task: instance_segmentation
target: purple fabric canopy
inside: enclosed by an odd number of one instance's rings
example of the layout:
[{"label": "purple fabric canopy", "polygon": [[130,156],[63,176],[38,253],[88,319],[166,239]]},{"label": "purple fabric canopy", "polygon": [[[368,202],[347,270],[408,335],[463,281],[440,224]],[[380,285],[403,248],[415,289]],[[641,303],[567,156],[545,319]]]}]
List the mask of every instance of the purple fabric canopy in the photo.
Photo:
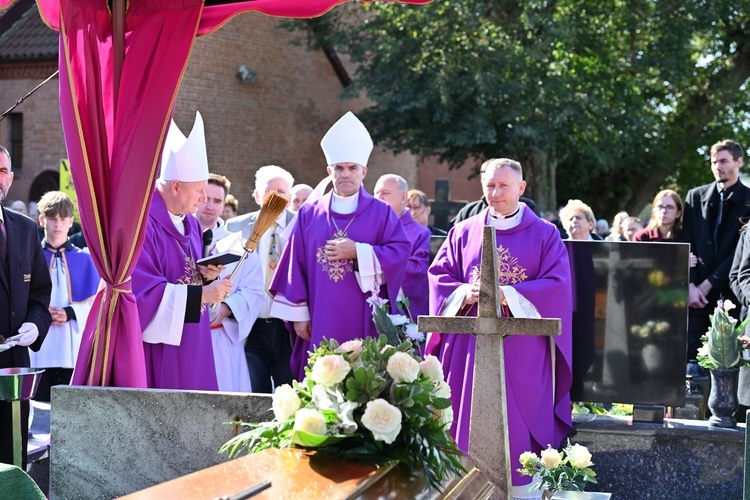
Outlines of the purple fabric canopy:
[{"label": "purple fabric canopy", "polygon": [[[63,128],[84,231],[94,262],[105,283],[97,295],[86,327],[72,383],[107,386],[146,387],[144,356],[137,307],[131,289],[130,278],[143,245],[145,225],[159,163],[160,154],[177,93],[196,36],[211,33],[240,12],[253,11],[284,17],[313,17],[324,13],[346,0],[259,0],[204,7],[201,0],[128,0],[125,19],[124,62],[119,82],[115,82],[112,17],[105,0],[37,0],[41,16],[48,27],[60,31],[60,104]],[[8,7],[13,0],[0,0],[0,9]],[[423,4],[431,0],[405,0],[405,3]]]}]

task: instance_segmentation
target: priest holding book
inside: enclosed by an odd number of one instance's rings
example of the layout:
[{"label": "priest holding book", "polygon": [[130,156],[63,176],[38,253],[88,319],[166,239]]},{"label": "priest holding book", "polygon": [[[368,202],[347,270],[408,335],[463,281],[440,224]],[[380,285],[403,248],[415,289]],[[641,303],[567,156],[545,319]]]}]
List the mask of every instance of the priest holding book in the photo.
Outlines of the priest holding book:
[{"label": "priest holding book", "polygon": [[203,240],[199,223],[193,214],[201,203],[206,201],[206,187],[209,174],[202,118],[198,112],[191,135],[187,139],[172,121],[165,143],[162,158],[162,169],[151,204],[143,249],[132,277],[133,291],[137,300],[143,336],[147,378],[149,388],[197,390],[218,390],[212,346],[209,315],[209,307],[226,299],[232,289],[231,281],[217,278],[224,266],[200,266],[195,263],[202,257]]},{"label": "priest holding book", "polygon": [[400,221],[390,206],[378,201],[364,190],[362,184],[367,172],[367,166],[373,143],[368,131],[353,113],[349,112],[334,124],[321,141],[333,187],[332,191],[312,202],[308,201],[299,211],[297,221],[280,261],[270,291],[275,297],[271,315],[293,322],[296,335],[291,362],[292,372],[299,381],[303,378],[309,352],[324,337],[342,342],[365,336],[377,336],[368,299],[374,294],[389,299],[391,307],[395,306],[411,246]]}]

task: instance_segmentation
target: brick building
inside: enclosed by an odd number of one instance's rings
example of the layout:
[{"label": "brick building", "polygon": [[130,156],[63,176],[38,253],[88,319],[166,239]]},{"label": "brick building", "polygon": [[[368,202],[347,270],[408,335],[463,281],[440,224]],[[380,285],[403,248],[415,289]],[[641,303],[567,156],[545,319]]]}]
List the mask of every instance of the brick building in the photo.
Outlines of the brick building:
[{"label": "brick building", "polygon": [[[339,100],[343,85],[331,62],[322,50],[313,51],[292,42],[300,36],[279,27],[279,20],[257,13],[245,13],[234,18],[215,33],[197,39],[177,98],[174,119],[186,134],[191,129],[196,108],[201,111],[206,125],[207,146],[211,171],[228,176],[233,183],[232,192],[241,201],[240,212],[257,209],[251,199],[255,171],[262,165],[277,164],[291,171],[296,181],[314,185],[325,176],[325,164],[319,143],[326,129],[348,110],[356,111],[366,105],[365,99]],[[34,200],[53,186],[59,160],[66,157],[59,112],[57,77],[39,89],[0,124],[0,142],[13,151],[16,177],[8,199]],[[34,0],[18,0],[10,9],[0,12],[0,110],[5,110],[57,69],[58,34],[41,23]],[[397,172],[432,197],[435,193],[435,180],[450,179],[452,199],[477,199],[481,193],[478,180],[467,181],[468,168],[453,171],[433,160],[420,161],[412,154],[395,154],[376,146],[364,186],[371,191],[379,175]]]}]

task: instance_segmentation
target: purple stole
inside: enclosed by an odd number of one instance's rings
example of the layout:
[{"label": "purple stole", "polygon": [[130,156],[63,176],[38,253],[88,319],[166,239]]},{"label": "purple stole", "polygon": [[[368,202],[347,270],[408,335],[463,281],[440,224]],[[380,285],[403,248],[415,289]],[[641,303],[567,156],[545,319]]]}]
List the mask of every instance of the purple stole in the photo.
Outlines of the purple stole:
[{"label": "purple stole", "polygon": [[405,296],[409,299],[412,318],[416,322],[418,316],[428,314],[428,298],[429,294],[427,272],[429,266],[431,233],[429,229],[414,221],[409,211],[404,211],[400,218],[408,239],[411,243],[412,247],[402,283],[402,288]]},{"label": "purple stole", "polygon": [[366,301],[372,294],[361,291],[354,273],[356,261],[329,262],[321,253],[327,241],[342,233],[356,242],[371,244],[385,275],[386,283],[380,287],[380,295],[388,298],[395,305],[411,246],[397,217],[389,205],[377,201],[360,187],[358,206],[353,214],[341,215],[330,210],[331,193],[301,208],[296,225],[282,255],[270,290],[272,294],[281,293],[289,301],[296,304],[307,303],[310,312],[312,333],[310,343],[295,335],[291,364],[292,372],[300,381],[304,376],[304,367],[307,363],[308,354],[323,338],[336,339],[339,343],[366,336],[377,337],[370,306]]},{"label": "purple stole", "polygon": [[[185,235],[180,234],[170,218],[161,195],[157,192],[153,194],[143,249],[132,277],[133,289],[137,301],[141,327],[145,328],[154,316],[162,300],[167,283],[178,284],[201,284],[201,278],[193,262],[201,257],[202,235],[198,221],[193,215],[187,215],[184,220]],[[199,323],[184,323],[180,346],[143,342],[148,384],[149,388],[196,390],[218,390],[215,371],[208,310],[207,305],[202,312]]]},{"label": "purple stole", "polygon": [[[539,452],[549,444],[556,448],[572,429],[570,399],[572,349],[571,344],[571,282],[567,252],[557,229],[525,207],[520,225],[509,230],[497,230],[499,284],[511,286],[533,303],[543,318],[562,318],[562,335],[555,338],[556,356],[553,368],[549,338],[545,337],[510,337],[505,340],[505,359],[506,391],[511,457],[511,464],[515,464],[523,451]],[[430,314],[440,314],[444,302],[459,285],[473,282],[478,276],[481,259],[482,232],[489,216],[489,208],[453,227],[429,270],[430,296]],[[427,353],[437,355],[442,361],[448,384],[451,388],[455,419],[450,430],[462,451],[468,451],[475,341],[472,335],[432,334],[428,342]],[[531,479],[521,476],[513,467],[513,485],[527,484]],[[478,310],[475,305],[467,315],[475,316]],[[553,394],[552,378],[554,368],[556,384]]]}]

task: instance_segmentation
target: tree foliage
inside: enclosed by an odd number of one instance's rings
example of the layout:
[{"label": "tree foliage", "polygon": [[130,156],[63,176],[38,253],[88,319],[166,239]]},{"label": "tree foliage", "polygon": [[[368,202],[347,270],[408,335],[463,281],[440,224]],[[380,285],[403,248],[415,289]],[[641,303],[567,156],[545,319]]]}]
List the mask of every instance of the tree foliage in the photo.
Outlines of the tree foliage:
[{"label": "tree foliage", "polygon": [[377,141],[397,151],[407,150],[424,156],[437,154],[457,168],[468,158],[514,157],[524,162],[532,196],[543,209],[551,209],[570,198],[581,198],[593,205],[597,213],[608,216],[623,208],[639,209],[665,184],[682,190],[711,180],[705,153],[712,143],[729,136],[745,143],[750,103],[743,86],[750,75],[750,4],[728,0],[685,2],[681,0],[469,0],[439,1],[424,6],[385,3],[367,4],[361,9],[337,9],[308,25],[319,42],[347,54],[358,66],[348,93],[365,92],[374,103],[362,116]]}]

